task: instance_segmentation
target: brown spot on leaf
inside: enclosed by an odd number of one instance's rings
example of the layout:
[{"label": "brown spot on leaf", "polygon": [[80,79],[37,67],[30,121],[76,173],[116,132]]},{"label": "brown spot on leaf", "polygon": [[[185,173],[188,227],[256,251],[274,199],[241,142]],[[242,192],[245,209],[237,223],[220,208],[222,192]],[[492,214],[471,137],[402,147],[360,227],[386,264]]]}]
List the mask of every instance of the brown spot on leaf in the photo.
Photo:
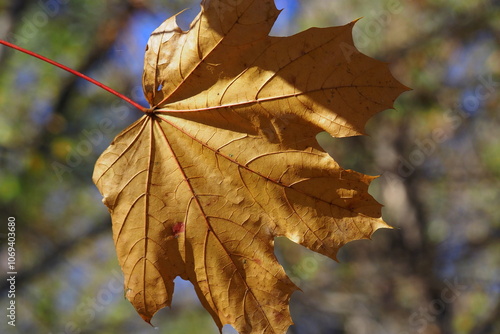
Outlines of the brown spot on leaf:
[{"label": "brown spot on leaf", "polygon": [[177,222],[177,223],[173,225],[172,230],[173,233],[175,238],[178,238],[181,233],[185,232],[185,224],[182,222]]}]

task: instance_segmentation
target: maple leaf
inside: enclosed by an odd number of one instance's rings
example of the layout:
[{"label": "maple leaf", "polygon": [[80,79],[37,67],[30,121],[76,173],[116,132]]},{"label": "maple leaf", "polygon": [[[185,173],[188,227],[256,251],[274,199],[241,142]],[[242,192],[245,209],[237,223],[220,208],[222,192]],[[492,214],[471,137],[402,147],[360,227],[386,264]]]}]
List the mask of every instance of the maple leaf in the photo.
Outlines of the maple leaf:
[{"label": "maple leaf", "polygon": [[274,237],[284,236],[310,249],[335,259],[338,249],[349,241],[370,237],[377,229],[389,226],[381,219],[381,206],[367,192],[374,177],[343,169],[319,146],[315,138],[317,132],[326,131],[336,138],[362,134],[367,120],[376,113],[392,107],[397,95],[408,89],[391,76],[387,65],[364,55],[355,49],[352,38],[353,22],[342,27],[314,28],[290,37],[269,37],[269,32],[279,13],[272,0],[207,0],[188,31],[181,31],[174,15],[152,33],[146,50],[143,82],[145,95],[151,106],[145,115],[117,136],[110,146],[97,161],[93,177],[112,216],[113,236],[120,264],[124,272],[126,295],[143,319],[149,322],[158,309],[171,305],[175,276],[191,281],[202,304],[209,311],[219,328],[228,323],[241,333],[284,333],[292,322],[289,313],[289,298],[297,288],[289,279],[273,254]]}]

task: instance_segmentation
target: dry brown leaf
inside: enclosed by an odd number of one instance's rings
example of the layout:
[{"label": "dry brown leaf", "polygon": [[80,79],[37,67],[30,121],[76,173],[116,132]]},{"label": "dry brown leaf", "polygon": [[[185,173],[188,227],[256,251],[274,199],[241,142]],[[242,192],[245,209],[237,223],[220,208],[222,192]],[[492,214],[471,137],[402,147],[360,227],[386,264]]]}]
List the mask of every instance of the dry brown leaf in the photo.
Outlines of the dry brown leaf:
[{"label": "dry brown leaf", "polygon": [[119,260],[125,275],[126,296],[147,323],[158,310],[171,304],[175,277],[179,276],[192,282],[203,305],[211,314],[219,327],[229,323],[241,333],[285,333],[291,322],[288,305],[292,292],[297,289],[275,258],[273,246],[275,236],[284,236],[310,249],[335,259],[338,248],[350,241],[370,237],[375,230],[388,226],[381,218],[381,206],[367,192],[373,177],[343,169],[320,148],[315,138],[317,133],[324,130],[337,138],[362,134],[366,122],[373,114],[392,107],[397,96],[407,88],[394,79],[385,64],[361,54],[354,48],[351,33],[354,22],[342,27],[311,29],[290,37],[269,37],[268,33],[279,13],[272,0],[213,0],[202,2],[202,11],[186,33],[180,30],[174,17],[167,20],[151,35],[145,57],[144,90],[151,107],[147,114],[117,136],[95,165],[94,179],[112,216],[113,234]]}]

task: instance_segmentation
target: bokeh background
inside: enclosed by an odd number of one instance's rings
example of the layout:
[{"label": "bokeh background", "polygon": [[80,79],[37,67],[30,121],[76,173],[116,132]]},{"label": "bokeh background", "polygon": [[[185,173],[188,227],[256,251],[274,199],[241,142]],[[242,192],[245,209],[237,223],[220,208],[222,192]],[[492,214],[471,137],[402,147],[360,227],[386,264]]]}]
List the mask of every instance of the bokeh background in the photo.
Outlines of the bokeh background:
[{"label": "bokeh background", "polygon": [[[413,334],[500,334],[500,152],[499,129],[500,55],[500,0],[416,0],[282,0],[276,2],[283,11],[272,34],[289,35],[314,26],[342,25],[361,17],[354,30],[355,43],[363,53],[390,63],[393,74],[413,90],[398,98],[395,109],[380,113],[367,124],[368,136],[334,140],[321,133],[317,139],[345,167],[373,175],[383,174],[369,190],[384,206],[384,219],[396,228],[376,232],[372,240],[354,241],[341,249],[338,263],[309,251],[285,239],[276,240],[278,257],[292,280],[304,290],[293,295],[290,311],[296,324],[289,329],[290,334]],[[94,161],[122,128],[141,115],[116,97],[78,78],[26,55],[0,46],[0,278],[7,272],[6,236],[8,216],[17,218],[17,327],[7,326],[4,313],[8,303],[6,279],[0,280],[0,333],[218,333],[208,313],[199,304],[190,284],[178,279],[173,307],[159,312],[152,321],[156,329],[143,322],[122,293],[122,275],[114,252],[109,216],[91,179]],[[185,8],[190,8],[181,19],[185,27],[199,9],[199,1],[97,0],[77,1],[59,0],[0,0],[0,37],[83,72],[145,105],[141,84],[143,54],[149,33],[168,17]],[[227,325],[222,333],[235,333]]]}]

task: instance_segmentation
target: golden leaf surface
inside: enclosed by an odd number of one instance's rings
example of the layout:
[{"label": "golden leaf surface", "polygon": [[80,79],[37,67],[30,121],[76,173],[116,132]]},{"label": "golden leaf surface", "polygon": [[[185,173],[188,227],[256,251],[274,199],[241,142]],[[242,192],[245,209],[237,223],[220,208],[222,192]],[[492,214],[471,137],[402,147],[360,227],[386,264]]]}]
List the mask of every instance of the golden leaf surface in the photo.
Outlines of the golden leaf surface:
[{"label": "golden leaf surface", "polygon": [[274,237],[284,236],[310,249],[335,259],[338,249],[347,242],[370,237],[378,228],[389,227],[381,218],[381,206],[367,192],[373,177],[343,169],[318,146],[315,135],[323,130],[338,138],[362,134],[367,120],[376,113],[393,106],[393,102],[406,88],[391,76],[387,65],[362,54],[353,47],[351,23],[342,27],[311,29],[290,37],[269,37],[269,32],[279,13],[272,0],[208,0],[202,2],[202,10],[186,33],[179,28],[173,16],[152,33],[146,52],[143,84],[146,97],[152,107],[146,114],[119,135],[97,161],[93,177],[112,216],[113,235],[119,261],[125,275],[126,296],[147,323],[158,310],[171,304],[176,276],[191,281],[202,304],[210,313],[219,327],[229,323],[242,334],[284,333],[292,323],[288,306],[291,294],[298,288],[289,280],[274,254]]}]

